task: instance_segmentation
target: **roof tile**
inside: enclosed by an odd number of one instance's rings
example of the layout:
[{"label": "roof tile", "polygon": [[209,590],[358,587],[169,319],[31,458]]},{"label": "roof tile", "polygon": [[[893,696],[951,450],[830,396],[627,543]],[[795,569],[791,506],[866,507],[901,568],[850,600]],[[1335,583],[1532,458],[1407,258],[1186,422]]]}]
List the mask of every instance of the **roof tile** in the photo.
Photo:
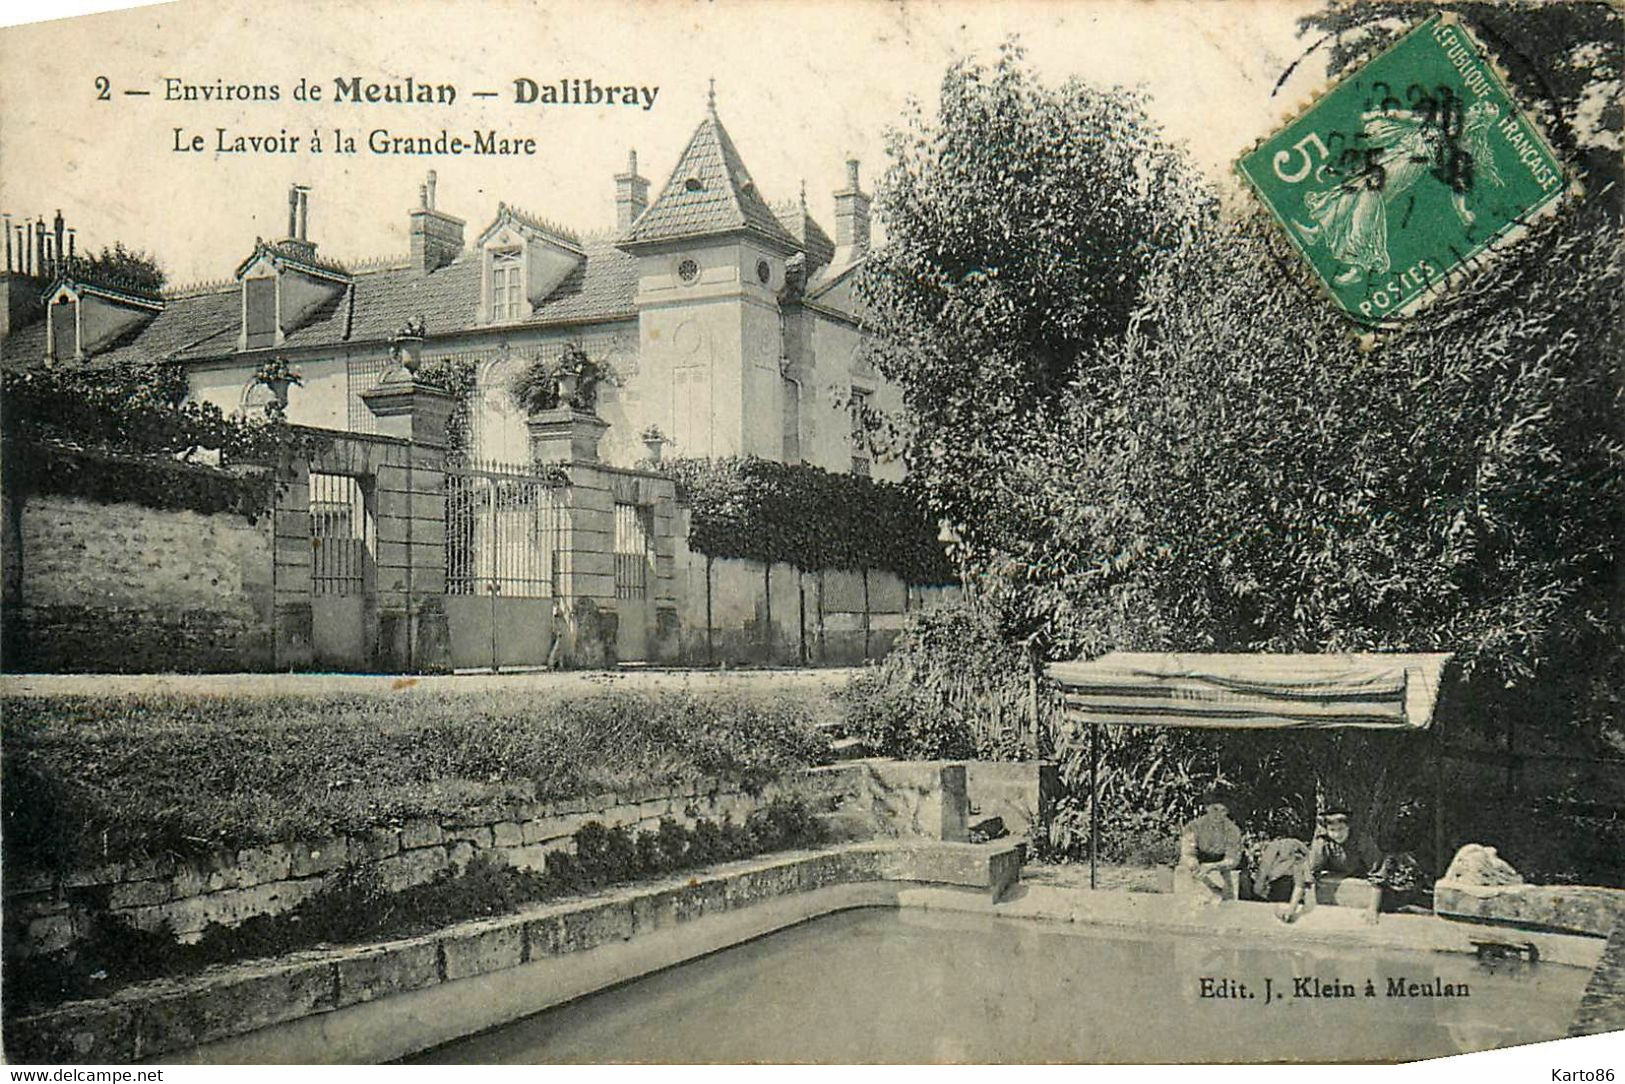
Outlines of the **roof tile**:
[{"label": "roof tile", "polygon": [[744,230],[793,250],[801,247],[763,199],[730,137],[713,111],[700,122],[658,198],[621,237],[621,244],[634,244]]}]

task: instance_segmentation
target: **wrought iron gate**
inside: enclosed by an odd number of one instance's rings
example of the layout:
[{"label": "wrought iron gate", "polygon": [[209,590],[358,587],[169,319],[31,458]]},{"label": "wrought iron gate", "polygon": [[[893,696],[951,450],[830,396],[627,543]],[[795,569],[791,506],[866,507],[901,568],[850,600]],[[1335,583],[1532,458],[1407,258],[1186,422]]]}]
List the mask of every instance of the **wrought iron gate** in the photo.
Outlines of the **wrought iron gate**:
[{"label": "wrought iron gate", "polygon": [[650,587],[653,577],[654,551],[653,506],[617,501],[615,505],[614,536],[615,583],[618,619],[616,639],[617,658],[626,661],[645,660],[648,656],[647,630],[651,616]]},{"label": "wrought iron gate", "polygon": [[372,564],[376,550],[375,516],[360,478],[312,471],[309,476],[309,511],[311,546],[312,645],[317,665],[334,669],[358,669],[367,666],[366,608]]},{"label": "wrought iron gate", "polygon": [[447,607],[453,667],[499,669],[505,666],[538,666],[547,664],[555,630],[553,599],[558,592],[560,560],[568,524],[563,489],[533,468],[522,465],[479,463],[451,469],[447,475]]}]

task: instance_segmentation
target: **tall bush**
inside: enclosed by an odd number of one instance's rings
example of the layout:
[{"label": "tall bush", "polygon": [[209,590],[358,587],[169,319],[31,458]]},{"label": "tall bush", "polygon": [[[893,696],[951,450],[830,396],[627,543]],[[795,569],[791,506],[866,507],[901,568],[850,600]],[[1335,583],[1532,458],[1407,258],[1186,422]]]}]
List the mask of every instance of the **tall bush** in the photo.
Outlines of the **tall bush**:
[{"label": "tall bush", "polygon": [[1049,748],[1040,719],[1053,715],[1053,691],[1035,673],[1031,654],[1006,640],[991,609],[974,600],[943,603],[910,615],[894,647],[877,669],[854,677],[843,694],[847,731],[883,755],[922,759],[964,758],[1007,759],[1038,755]]}]

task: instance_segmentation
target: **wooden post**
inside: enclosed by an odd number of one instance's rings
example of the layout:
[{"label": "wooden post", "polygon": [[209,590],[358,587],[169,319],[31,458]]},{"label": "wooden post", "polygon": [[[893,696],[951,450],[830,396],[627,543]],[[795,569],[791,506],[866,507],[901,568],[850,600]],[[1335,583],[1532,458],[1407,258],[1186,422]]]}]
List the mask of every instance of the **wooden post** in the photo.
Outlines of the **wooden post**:
[{"label": "wooden post", "polygon": [[869,589],[869,571],[866,566],[862,571],[863,601],[863,657],[866,663],[870,656],[870,612]]},{"label": "wooden post", "polygon": [[1024,753],[1036,760],[1039,752],[1039,715],[1038,682],[1039,662],[1036,635],[1028,639],[1028,722],[1027,733],[1022,744]]},{"label": "wooden post", "polygon": [[1444,739],[1442,722],[1435,713],[1434,722],[1434,821],[1435,880],[1443,877],[1450,859],[1446,854],[1445,790],[1443,773]]},{"label": "wooden post", "polygon": [[1511,713],[1507,713],[1504,729],[1504,744],[1506,755],[1503,789],[1505,797],[1512,797],[1516,791],[1516,784],[1515,723]]},{"label": "wooden post", "polygon": [[[498,637],[498,612],[497,595],[499,591],[499,581],[493,576],[488,585],[490,600],[491,652],[491,672],[495,674],[500,672]],[[496,516],[492,515],[491,519],[494,526]]]},{"label": "wooden post", "polygon": [[1092,723],[1090,743],[1090,887],[1093,891],[1097,886],[1097,859],[1099,835],[1098,798],[1098,765],[1099,723]]}]

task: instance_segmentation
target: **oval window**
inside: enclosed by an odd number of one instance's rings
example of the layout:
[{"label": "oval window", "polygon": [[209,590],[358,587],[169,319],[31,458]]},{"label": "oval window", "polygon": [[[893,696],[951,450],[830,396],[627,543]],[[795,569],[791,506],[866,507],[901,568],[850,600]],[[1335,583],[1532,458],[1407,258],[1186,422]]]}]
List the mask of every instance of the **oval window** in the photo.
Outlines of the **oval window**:
[{"label": "oval window", "polygon": [[769,263],[765,260],[759,260],[756,266],[756,273],[761,283],[768,284],[771,279],[771,268]]},{"label": "oval window", "polygon": [[692,259],[685,259],[680,262],[677,270],[678,276],[683,283],[692,283],[697,279],[699,272],[698,264]]}]

